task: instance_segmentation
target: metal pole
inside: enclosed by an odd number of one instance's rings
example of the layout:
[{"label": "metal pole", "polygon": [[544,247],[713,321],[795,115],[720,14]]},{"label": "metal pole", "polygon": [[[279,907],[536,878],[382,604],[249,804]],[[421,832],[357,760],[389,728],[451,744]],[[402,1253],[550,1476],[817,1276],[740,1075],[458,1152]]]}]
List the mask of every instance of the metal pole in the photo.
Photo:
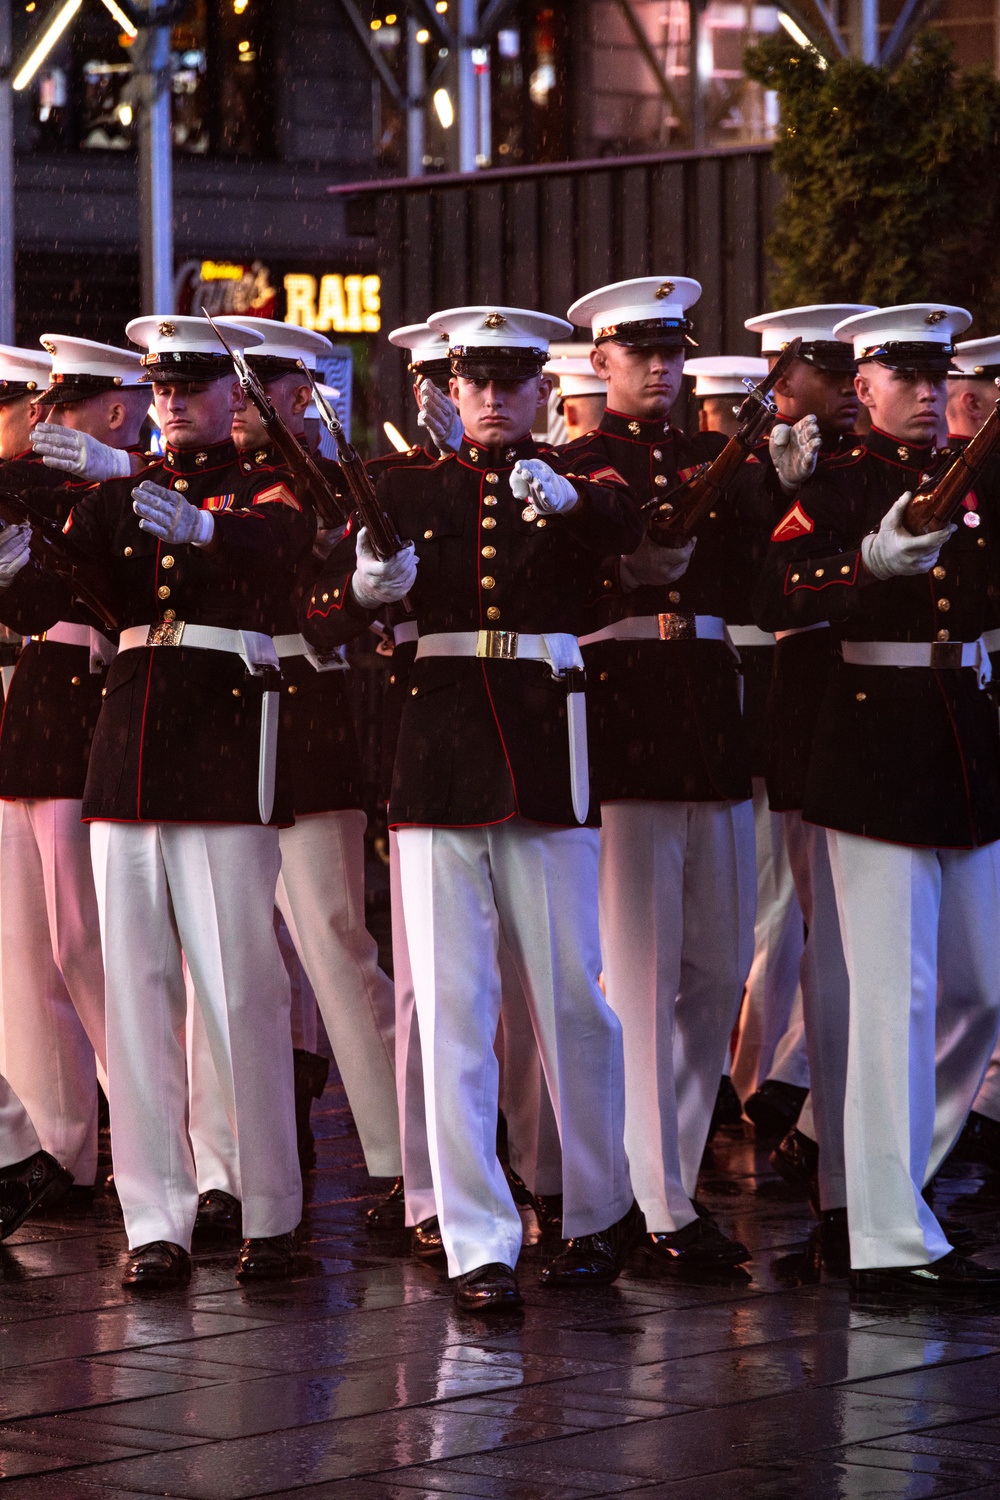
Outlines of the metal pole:
[{"label": "metal pole", "polygon": [[860,11],[860,40],[862,61],[876,66],[879,61],[878,31],[879,11],[878,0],[861,0]]},{"label": "metal pole", "polygon": [[[143,313],[170,313],[174,305],[171,88],[170,55],[171,29],[167,26],[151,26],[142,32],[144,52],[139,127],[139,197],[140,219],[141,305]],[[159,7],[159,0],[150,0],[151,16]]]},{"label": "metal pole", "polygon": [[492,151],[491,81],[489,44],[473,49],[473,59],[477,86],[478,108],[478,122],[476,164],[480,167],[487,167],[491,165]]},{"label": "metal pole", "polygon": [[472,53],[478,29],[478,0],[458,0],[458,81],[457,116],[459,147],[459,171],[474,172],[477,166],[477,139],[478,129],[475,70]]},{"label": "metal pole", "polygon": [[421,28],[417,18],[412,15],[407,18],[407,175],[411,177],[422,175],[424,171],[425,139],[425,91],[424,48],[417,40],[417,33]]},{"label": "metal pole", "polygon": [[15,341],[15,263],[13,101],[11,82],[12,48],[12,0],[0,0],[0,343],[13,345]]},{"label": "metal pole", "polygon": [[691,144],[694,148],[701,148],[704,143],[704,96],[701,72],[701,0],[688,0],[689,28],[689,113]]}]

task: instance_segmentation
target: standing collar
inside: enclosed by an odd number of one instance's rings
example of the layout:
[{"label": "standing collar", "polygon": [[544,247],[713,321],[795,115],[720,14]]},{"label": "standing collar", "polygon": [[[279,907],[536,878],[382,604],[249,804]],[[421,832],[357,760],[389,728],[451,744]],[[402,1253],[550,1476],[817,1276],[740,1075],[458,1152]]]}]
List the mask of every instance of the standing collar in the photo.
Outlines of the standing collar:
[{"label": "standing collar", "polygon": [[916,471],[926,468],[935,453],[934,444],[919,444],[903,441],[879,429],[873,427],[864,439],[864,446],[867,452],[889,463]]},{"label": "standing collar", "polygon": [[191,448],[179,449],[170,446],[164,450],[163,463],[168,472],[180,474],[193,474],[229,466],[235,463],[238,457],[235,446],[229,437],[224,441],[199,448]]},{"label": "standing collar", "polygon": [[669,415],[666,419],[644,420],[606,408],[603,414],[598,430],[614,436],[652,444],[663,441],[665,436],[669,437],[672,431]]},{"label": "standing collar", "polygon": [[511,468],[518,460],[534,456],[537,451],[535,440],[530,434],[510,444],[487,446],[473,442],[464,433],[458,455],[459,461],[464,465],[478,470]]}]

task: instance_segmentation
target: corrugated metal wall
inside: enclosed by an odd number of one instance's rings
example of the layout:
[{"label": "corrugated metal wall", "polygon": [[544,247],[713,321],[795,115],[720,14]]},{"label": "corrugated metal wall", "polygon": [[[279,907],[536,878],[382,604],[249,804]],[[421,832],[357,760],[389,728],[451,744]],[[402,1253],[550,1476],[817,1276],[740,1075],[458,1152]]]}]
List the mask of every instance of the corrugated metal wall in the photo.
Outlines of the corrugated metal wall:
[{"label": "corrugated metal wall", "polygon": [[743,329],[744,319],[766,309],[764,241],[771,225],[778,190],[767,147],[711,153],[682,153],[485,172],[469,176],[366,185],[353,191],[352,211],[368,216],[373,206],[382,289],[382,329],[376,355],[376,420],[395,420],[414,438],[417,432],[403,358],[385,339],[392,327],[421,320],[436,309],[463,303],[493,302],[530,307],[561,315],[576,297],[604,283],[642,274],[688,274],[700,280],[705,291],[693,314],[701,353],[756,353],[756,340]]}]

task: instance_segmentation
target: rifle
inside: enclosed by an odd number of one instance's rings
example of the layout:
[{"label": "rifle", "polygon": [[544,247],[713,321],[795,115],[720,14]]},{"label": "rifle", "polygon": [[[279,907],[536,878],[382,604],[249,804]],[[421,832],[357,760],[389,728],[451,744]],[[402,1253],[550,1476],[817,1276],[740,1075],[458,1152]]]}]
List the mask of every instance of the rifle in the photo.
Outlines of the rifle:
[{"label": "rifle", "polygon": [[291,433],[271,402],[260,380],[249,366],[242,352],[231,348],[216,323],[203,306],[202,311],[215,331],[230,357],[244,394],[256,407],[269,438],[294,478],[297,492],[310,504],[324,528],[342,527],[349,520],[350,512],[337,492],[296,437]]},{"label": "rifle", "polygon": [[701,466],[691,477],[661,500],[655,498],[641,508],[646,513],[651,512],[649,527],[650,538],[659,545],[674,546],[682,544],[692,536],[701,520],[717,503],[722,493],[750,454],[756,441],[777,412],[776,403],[770,399],[770,392],[798,354],[802,339],[796,336],[785,348],[768,375],[755,385],[749,380],[744,381],[748,394],[737,411],[739,426],[724,448],[711,463]]},{"label": "rifle", "polygon": [[60,526],[14,491],[0,489],[0,522],[16,525],[28,524],[31,528],[30,551],[42,569],[62,579],[68,586],[74,600],[100,619],[106,629],[113,632],[119,629],[119,621],[115,609],[108,601],[105,592],[106,580],[99,567],[81,556],[69,542]]},{"label": "rifle", "polygon": [[377,556],[383,561],[401,551],[406,544],[400,538],[392,521],[378,500],[374,485],[357,451],[347,438],[342,425],[335,411],[323,394],[312,372],[308,368],[302,367],[313,391],[313,398],[321,420],[334,439],[337,447],[338,460],[350,491],[353,504],[367,530],[369,540]]},{"label": "rifle", "polygon": [[905,527],[912,535],[923,535],[947,527],[957,513],[963,501],[975,484],[988,460],[1000,444],[1000,399],[975,436],[958,452],[941,477],[926,476],[911,498],[903,517]]},{"label": "rifle", "polygon": [[[337,447],[338,461],[347,483],[355,507],[377,557],[383,561],[397,554],[408,544],[402,541],[392,521],[379,501],[371,478],[355,448],[348,440],[338,416],[321,390],[312,372],[303,365],[303,370],[312,388],[314,401],[321,420],[334,439]],[[407,615],[413,612],[408,597],[404,596],[399,602]]]}]

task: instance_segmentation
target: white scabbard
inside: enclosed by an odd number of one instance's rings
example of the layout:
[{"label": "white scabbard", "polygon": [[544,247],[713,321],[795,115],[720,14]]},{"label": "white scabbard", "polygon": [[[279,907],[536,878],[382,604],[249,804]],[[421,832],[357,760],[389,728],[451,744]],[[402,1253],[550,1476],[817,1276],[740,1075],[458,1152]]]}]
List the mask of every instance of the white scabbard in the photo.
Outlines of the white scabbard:
[{"label": "white scabbard", "polygon": [[[571,790],[573,810],[578,823],[585,824],[588,815],[590,795],[589,766],[585,693],[583,689],[584,673],[574,671],[567,674],[568,686],[566,702]],[[579,688],[575,685],[579,678]]]},{"label": "white scabbard", "polygon": [[274,803],[278,730],[280,711],[280,692],[265,689],[262,695],[259,758],[258,803],[261,822],[266,825],[270,822]]}]

